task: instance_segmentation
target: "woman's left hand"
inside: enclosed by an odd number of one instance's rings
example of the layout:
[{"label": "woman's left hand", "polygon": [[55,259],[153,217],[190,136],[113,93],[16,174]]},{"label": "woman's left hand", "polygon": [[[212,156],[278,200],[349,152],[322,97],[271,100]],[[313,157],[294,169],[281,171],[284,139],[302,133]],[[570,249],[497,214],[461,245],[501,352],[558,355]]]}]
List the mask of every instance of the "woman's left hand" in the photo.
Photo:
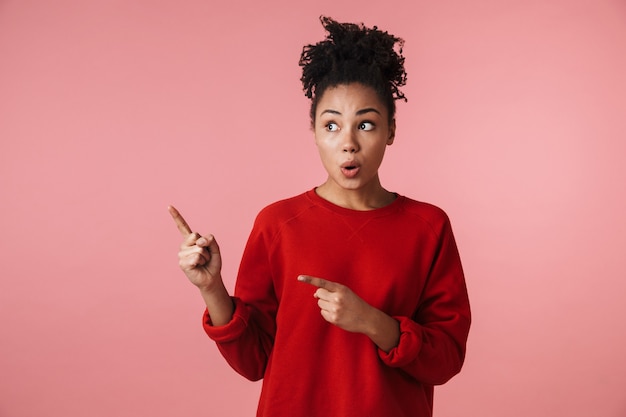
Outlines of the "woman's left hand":
[{"label": "woman's left hand", "polygon": [[351,290],[347,286],[321,278],[304,275],[299,275],[298,280],[318,287],[313,296],[319,300],[318,302],[323,318],[330,323],[346,331],[366,334],[377,345],[386,352],[397,345],[400,337],[399,323],[390,316],[368,304]]},{"label": "woman's left hand", "polygon": [[320,278],[302,275],[297,280],[318,287],[313,296],[318,299],[318,305],[325,320],[347,331],[354,332],[365,333],[367,328],[367,317],[373,307],[367,303],[358,296],[347,286]]}]

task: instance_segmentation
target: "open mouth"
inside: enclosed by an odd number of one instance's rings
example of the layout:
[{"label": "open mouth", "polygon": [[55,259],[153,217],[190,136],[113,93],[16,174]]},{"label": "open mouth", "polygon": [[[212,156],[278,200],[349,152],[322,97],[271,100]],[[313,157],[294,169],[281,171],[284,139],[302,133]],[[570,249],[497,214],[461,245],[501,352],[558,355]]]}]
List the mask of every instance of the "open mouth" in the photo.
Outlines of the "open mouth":
[{"label": "open mouth", "polygon": [[361,168],[357,165],[347,164],[343,166],[342,165],[341,170],[344,176],[348,178],[354,178],[358,173],[360,169]]}]

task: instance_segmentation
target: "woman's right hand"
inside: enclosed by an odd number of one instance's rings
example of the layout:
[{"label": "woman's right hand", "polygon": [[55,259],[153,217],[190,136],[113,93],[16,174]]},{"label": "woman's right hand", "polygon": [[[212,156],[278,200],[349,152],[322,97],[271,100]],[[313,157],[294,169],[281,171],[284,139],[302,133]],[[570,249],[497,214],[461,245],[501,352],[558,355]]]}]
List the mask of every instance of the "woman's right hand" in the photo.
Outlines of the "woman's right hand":
[{"label": "woman's right hand", "polygon": [[202,236],[200,234],[193,232],[187,223],[181,215],[173,206],[169,206],[168,209],[178,228],[184,240],[180,247],[178,255],[179,259],[179,265],[190,281],[201,290],[210,292],[213,288],[223,286],[221,275],[221,269],[222,263],[218,244],[212,235]]}]

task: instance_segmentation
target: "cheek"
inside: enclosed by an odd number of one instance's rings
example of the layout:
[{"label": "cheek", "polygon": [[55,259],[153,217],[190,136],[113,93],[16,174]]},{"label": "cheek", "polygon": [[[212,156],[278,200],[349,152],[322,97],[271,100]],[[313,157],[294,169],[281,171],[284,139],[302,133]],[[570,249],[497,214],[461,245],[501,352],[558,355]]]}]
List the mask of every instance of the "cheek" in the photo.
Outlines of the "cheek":
[{"label": "cheek", "polygon": [[318,152],[323,163],[326,164],[326,162],[329,162],[332,158],[333,153],[328,147],[321,145],[319,143],[317,144]]},{"label": "cheek", "polygon": [[372,155],[372,156],[376,161],[379,166],[380,164],[384,158],[385,153],[388,145],[384,144],[383,146],[377,147]]},{"label": "cheek", "polygon": [[329,132],[324,132],[319,134],[316,134],[315,138],[315,142],[318,149],[321,153],[331,153],[335,151],[338,143]]},{"label": "cheek", "polygon": [[316,143],[321,162],[326,171],[330,171],[335,164],[335,158],[336,152],[325,142],[317,140]]}]

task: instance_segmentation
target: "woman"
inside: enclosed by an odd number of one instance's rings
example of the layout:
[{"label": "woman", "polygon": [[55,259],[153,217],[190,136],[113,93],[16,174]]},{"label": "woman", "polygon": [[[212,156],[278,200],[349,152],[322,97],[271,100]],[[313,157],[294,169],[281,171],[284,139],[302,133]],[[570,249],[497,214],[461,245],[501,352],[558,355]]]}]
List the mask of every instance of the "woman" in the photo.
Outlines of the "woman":
[{"label": "woman", "polygon": [[304,91],[311,100],[311,120],[319,153],[328,177],[323,184],[300,195],[270,205],[259,213],[248,241],[239,270],[234,297],[228,295],[220,275],[221,261],[218,244],[212,235],[194,234],[174,207],[169,209],[185,239],[179,253],[179,265],[191,282],[199,288],[205,302],[204,327],[233,369],[251,380],[264,379],[257,416],[379,416],[432,416],[433,386],[444,383],[461,370],[470,323],[470,310],[462,268],[449,220],[441,209],[386,190],[381,184],[378,173],[386,149],[395,139],[395,99],[405,99],[399,89],[406,81],[401,48],[403,40],[374,28],[321,18],[328,35],[324,41],[304,47],[300,61]]}]

